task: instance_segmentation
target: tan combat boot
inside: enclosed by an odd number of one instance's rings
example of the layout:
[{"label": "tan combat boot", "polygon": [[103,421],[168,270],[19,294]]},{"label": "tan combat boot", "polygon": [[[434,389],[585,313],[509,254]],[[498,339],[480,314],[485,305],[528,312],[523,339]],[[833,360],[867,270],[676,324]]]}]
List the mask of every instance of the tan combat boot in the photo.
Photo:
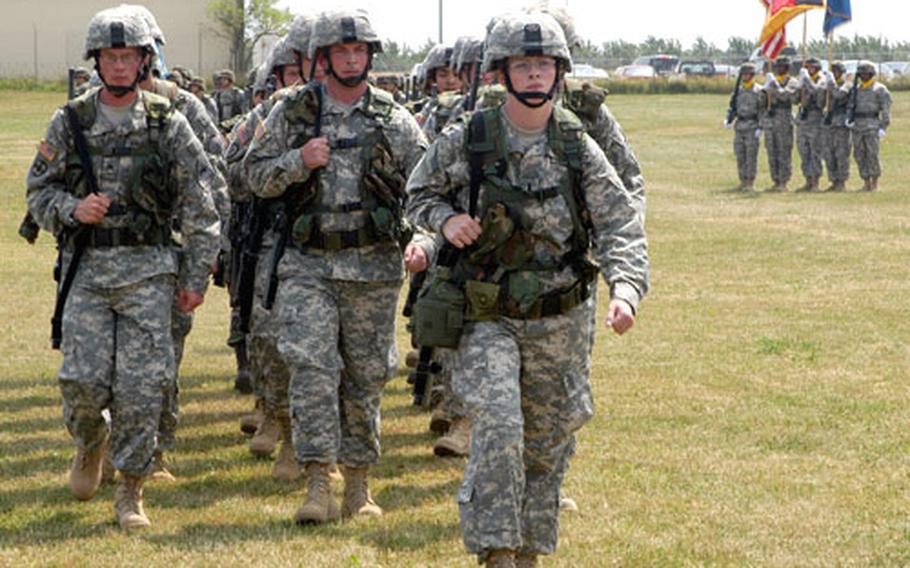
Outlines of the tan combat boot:
[{"label": "tan combat boot", "polygon": [[871,186],[871,178],[864,178],[863,192],[864,191],[872,191]]},{"label": "tan combat boot", "polygon": [[877,191],[879,188],[879,177],[873,177],[869,179],[871,179],[870,186],[870,191]]},{"label": "tan combat boot", "polygon": [[103,461],[107,451],[109,440],[105,439],[100,445],[91,451],[87,451],[81,448],[77,448],[77,452],[74,458],[69,475],[69,483],[72,494],[80,501],[90,500],[95,494],[102,480],[103,468]]},{"label": "tan combat boot", "polygon": [[508,549],[495,549],[488,552],[483,563],[487,568],[516,568],[516,556],[515,551]]},{"label": "tan combat boot", "polygon": [[806,178],[805,183],[801,186],[799,187],[794,191],[799,192],[803,192],[810,191],[811,185],[811,179],[813,178]]},{"label": "tan combat boot", "polygon": [[471,423],[469,418],[465,417],[457,417],[453,423],[447,434],[439,439],[434,446],[434,454],[440,457],[465,457],[470,454],[471,438]]},{"label": "tan combat boot", "polygon": [[264,418],[256,432],[250,441],[249,450],[254,456],[262,458],[267,458],[271,456],[274,451],[281,433],[277,418],[272,412],[266,412]]},{"label": "tan combat boot", "polygon": [[152,468],[147,481],[158,481],[171,482],[176,481],[176,477],[166,468],[166,464],[163,455],[163,451],[156,451],[153,456]]},{"label": "tan combat boot", "polygon": [[116,489],[114,507],[121,529],[138,529],[150,527],[150,522],[144,511],[142,496],[143,477],[121,473],[120,480]]},{"label": "tan combat boot", "polygon": [[533,553],[518,553],[515,558],[515,568],[536,568],[538,565],[538,555]]},{"label": "tan combat boot", "polygon": [[252,414],[245,415],[240,418],[240,428],[243,433],[250,434],[254,434],[265,418],[263,409],[264,405],[264,399],[256,399],[254,411]]},{"label": "tan combat boot", "polygon": [[841,192],[846,190],[846,185],[844,179],[835,181],[829,191],[836,192]]},{"label": "tan combat boot", "polygon": [[809,179],[809,186],[808,191],[812,192],[816,192],[819,191],[819,186],[820,178],[816,177],[813,177]]},{"label": "tan combat boot", "polygon": [[579,508],[575,500],[569,497],[561,496],[559,503],[559,507],[561,512],[572,513],[578,512]]},{"label": "tan combat boot", "polygon": [[443,405],[441,404],[436,406],[432,412],[429,427],[431,432],[439,434],[445,434],[450,428],[452,424],[452,419],[446,410],[443,409]]},{"label": "tan combat boot", "polygon": [[407,352],[405,359],[405,363],[406,367],[411,368],[416,368],[419,361],[419,354],[417,350],[412,349]]},{"label": "tan combat boot", "polygon": [[295,521],[297,525],[312,524],[319,524],[338,520],[341,514],[333,494],[329,472],[330,465],[309,461],[306,465],[307,485],[307,495],[304,503],[295,514]]},{"label": "tan combat boot", "polygon": [[112,462],[110,455],[110,451],[109,450],[105,452],[102,463],[102,470],[101,483],[109,484],[115,481],[116,470]]},{"label": "tan combat boot", "polygon": [[292,440],[292,435],[290,422],[290,418],[284,418],[279,420],[281,435],[281,444],[277,458],[272,467],[272,477],[280,481],[295,482],[300,479],[301,472],[296,460],[295,452]]},{"label": "tan combat boot", "polygon": [[754,179],[745,179],[741,187],[741,190],[745,192],[753,192],[754,190]]},{"label": "tan combat boot", "polygon": [[383,512],[381,508],[373,502],[368,486],[368,467],[353,467],[342,465],[341,470],[345,481],[342,508],[343,517],[360,516],[381,516]]}]

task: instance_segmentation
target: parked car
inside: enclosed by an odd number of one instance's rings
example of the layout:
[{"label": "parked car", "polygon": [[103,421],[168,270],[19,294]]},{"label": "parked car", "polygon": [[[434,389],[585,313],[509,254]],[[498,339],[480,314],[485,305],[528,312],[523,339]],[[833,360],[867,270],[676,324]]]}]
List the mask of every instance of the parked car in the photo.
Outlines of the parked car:
[{"label": "parked car", "polygon": [[657,75],[655,69],[650,65],[634,64],[632,65],[628,65],[617,68],[614,74],[615,78],[626,80],[629,79],[654,79]]},{"label": "parked car", "polygon": [[605,79],[609,78],[609,74],[606,70],[592,66],[592,65],[581,63],[574,63],[571,72],[566,75],[573,78],[594,79]]},{"label": "parked car", "polygon": [[715,69],[716,75],[727,77],[737,77],[739,67],[734,65],[720,64],[715,64]]},{"label": "parked car", "polygon": [[634,66],[647,65],[652,67],[657,75],[668,76],[674,72],[679,62],[679,58],[677,56],[661,54],[659,55],[648,55],[637,58],[633,63]]},{"label": "parked car", "polygon": [[689,77],[697,76],[708,77],[716,75],[717,73],[714,63],[706,60],[683,60],[678,65],[675,72],[678,75]]},{"label": "parked car", "polygon": [[901,78],[910,76],[910,62],[904,61],[888,61],[880,64],[883,73],[888,72],[892,75],[892,78]]}]

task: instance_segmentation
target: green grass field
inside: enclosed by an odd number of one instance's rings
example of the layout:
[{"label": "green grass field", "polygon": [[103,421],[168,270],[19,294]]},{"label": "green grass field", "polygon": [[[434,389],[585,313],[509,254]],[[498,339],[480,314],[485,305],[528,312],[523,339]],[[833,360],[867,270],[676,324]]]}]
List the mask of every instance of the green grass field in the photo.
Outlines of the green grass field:
[{"label": "green grass field", "polygon": [[[560,550],[544,566],[909,565],[910,559],[910,218],[908,208],[910,94],[895,95],[895,123],[883,145],[885,172],[879,194],[858,193],[855,173],[848,194],[742,194],[729,191],[736,184],[731,133],[721,129],[727,96],[619,96],[608,99],[642,161],[647,184],[653,291],[644,303],[636,329],[620,339],[602,328],[595,351],[594,384],[599,413],[583,431],[565,490],[580,503],[581,514],[563,517]],[[464,463],[433,458],[427,416],[411,407],[403,377],[389,383],[383,405],[383,458],[373,481],[374,498],[387,511],[383,520],[301,529],[290,522],[304,491],[270,479],[270,464],[252,459],[236,421],[253,403],[231,391],[232,353],[224,346],[228,317],[225,294],[213,289],[199,315],[184,365],[179,450],[172,458],[177,484],[148,486],[145,497],[153,529],[127,536],[115,526],[110,485],[89,503],[74,502],[65,480],[73,449],[64,428],[55,374],[61,357],[49,349],[49,322],[53,301],[53,244],[46,234],[31,248],[15,234],[24,208],[24,177],[53,108],[62,103],[63,94],[0,92],[0,246],[3,278],[0,282],[0,565],[136,565],[474,566],[461,544],[455,495]],[[761,150],[759,187],[769,186],[765,150]]]}]

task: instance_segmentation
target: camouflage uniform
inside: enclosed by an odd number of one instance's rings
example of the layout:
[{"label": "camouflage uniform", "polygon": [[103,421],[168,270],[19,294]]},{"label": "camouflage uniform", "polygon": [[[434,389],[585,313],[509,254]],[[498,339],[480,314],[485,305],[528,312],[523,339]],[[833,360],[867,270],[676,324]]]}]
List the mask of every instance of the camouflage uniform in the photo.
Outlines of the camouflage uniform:
[{"label": "camouflage uniform", "polygon": [[825,104],[825,83],[820,73],[813,77],[805,75],[800,84],[798,96],[800,105],[797,126],[797,147],[801,160],[802,173],[806,180],[806,185],[800,189],[811,190],[818,189],[818,181],[823,174],[822,163],[824,152],[822,133],[823,112]]},{"label": "camouflage uniform", "polygon": [[422,130],[428,141],[432,143],[446,125],[456,118],[460,112],[465,97],[461,93],[455,92],[444,92],[431,99],[422,110],[421,115],[423,118]]},{"label": "camouflage uniform", "polygon": [[[734,151],[737,161],[739,179],[742,184],[741,187],[752,187],[757,174],[757,159],[760,141],[760,119],[765,109],[764,104],[765,100],[760,88],[752,79],[751,84],[741,86],[736,99],[736,113],[734,125]],[[751,70],[754,74],[754,66]]]},{"label": "camouflage uniform", "polygon": [[775,184],[775,189],[785,189],[792,175],[793,124],[792,105],[799,100],[799,84],[796,79],[787,75],[783,79],[779,78],[775,81],[766,81],[763,90],[767,102],[770,98],[770,105],[766,107],[767,111],[764,115],[761,124],[764,132],[766,150],[768,157],[771,177]]},{"label": "camouflage uniform", "polygon": [[225,89],[217,88],[213,96],[217,111],[217,123],[221,125],[238,115],[246,113],[249,109],[245,94],[242,90],[233,85],[234,77],[233,73],[229,70],[223,70],[217,74],[217,78],[227,78],[231,80],[231,85]]},{"label": "camouflage uniform", "polygon": [[[884,133],[890,125],[891,119],[892,96],[886,86],[875,80],[873,76],[867,83],[859,85],[856,95],[855,120],[853,127],[853,135],[854,153],[860,177],[868,182],[866,189],[876,189],[878,179],[882,173],[881,163],[879,158],[880,140]],[[856,71],[860,74],[864,67],[874,72],[874,65],[868,62],[862,62]],[[874,184],[871,188],[868,184]]]},{"label": "camouflage uniform", "polygon": [[[279,286],[273,316],[279,329],[278,348],[291,371],[290,402],[297,462],[342,463],[359,467],[376,463],[379,455],[379,400],[388,372],[388,356],[394,337],[395,310],[402,276],[401,254],[396,244],[388,240],[335,250],[309,241],[331,241],[334,235],[365,231],[371,217],[356,205],[368,197],[362,189],[364,147],[354,140],[367,140],[380,127],[399,175],[407,176],[427,146],[413,118],[384,91],[370,87],[359,103],[350,108],[336,102],[323,90],[322,133],[332,145],[328,166],[311,173],[303,164],[300,151],[303,141],[313,136],[312,122],[289,119],[304,106],[313,88],[301,89],[296,96],[278,102],[258,129],[244,160],[253,192],[264,199],[282,196],[288,187],[316,175],[316,203],[305,211],[319,211],[316,231],[324,234],[288,248],[279,265]],[[294,230],[302,226],[300,216]]]},{"label": "camouflage uniform", "polygon": [[[512,293],[533,277],[520,269],[501,284],[510,290],[497,315],[465,321],[453,377],[454,389],[464,402],[472,422],[472,449],[459,496],[463,537],[468,551],[484,559],[493,551],[514,550],[531,555],[552,553],[556,547],[559,505],[559,489],[574,446],[574,433],[594,414],[590,385],[590,301],[581,301],[561,312],[536,318],[533,311],[523,313]],[[489,131],[502,132],[505,171],[500,180],[480,187],[478,215],[485,218],[483,240],[488,228],[486,218],[495,205],[485,202],[485,196],[503,187],[528,194],[524,200],[510,198],[509,206],[532,241],[532,263],[548,264],[574,251],[573,238],[578,236],[571,205],[563,193],[550,195],[553,188],[569,185],[570,169],[563,155],[556,154],[553,137],[557,131],[574,132],[579,146],[580,190],[591,224],[592,251],[614,296],[635,308],[648,287],[647,253],[642,218],[619,177],[576,118],[556,106],[547,134],[521,135],[497,109],[485,111]],[[409,218],[417,225],[436,233],[456,211],[468,211],[469,161],[464,124],[455,124],[442,133],[408,180]],[[528,24],[538,24],[549,35],[560,37],[566,62],[570,61],[560,27],[542,15],[528,15],[500,21],[487,38],[487,57],[496,62],[490,48],[501,36],[526,33],[525,40],[510,43],[527,44]],[[543,299],[583,285],[574,268],[554,268],[535,272],[538,284],[535,306]],[[462,253],[463,263],[455,267],[471,267],[470,253]],[[548,197],[534,196],[534,191],[545,192]]]},{"label": "camouflage uniform", "polygon": [[850,163],[850,157],[852,146],[852,131],[846,125],[849,91],[842,88],[845,83],[842,77],[838,83],[833,76],[829,76],[825,83],[825,87],[828,99],[829,112],[823,124],[822,137],[824,141],[825,159],[829,179],[832,183],[831,190],[843,190],[845,182],[849,179]]},{"label": "camouflage uniform", "polygon": [[[148,472],[156,446],[156,436],[164,390],[173,380],[175,365],[170,329],[170,313],[176,287],[201,293],[205,292],[209,268],[218,246],[218,215],[211,196],[217,177],[185,118],[178,113],[170,114],[159,134],[158,151],[175,164],[179,193],[178,216],[184,241],[182,259],[166,241],[156,245],[111,246],[134,232],[128,228],[133,209],[128,181],[135,156],[118,152],[121,147],[139,148],[149,142],[149,108],[167,109],[169,101],[145,92],[130,108],[127,122],[112,125],[100,111],[97,89],[76,100],[88,146],[97,148],[92,157],[100,191],[114,201],[103,222],[91,228],[93,243],[84,254],[64,311],[63,364],[59,375],[66,424],[78,447],[91,450],[103,442],[108,432],[101,410],[111,409],[111,453],[114,466],[125,473],[143,476]],[[73,217],[80,189],[66,182],[80,165],[63,111],[56,112],[27,178],[29,211],[43,227],[57,235],[70,235],[79,226]],[[64,273],[72,252],[67,249],[64,255]]]}]

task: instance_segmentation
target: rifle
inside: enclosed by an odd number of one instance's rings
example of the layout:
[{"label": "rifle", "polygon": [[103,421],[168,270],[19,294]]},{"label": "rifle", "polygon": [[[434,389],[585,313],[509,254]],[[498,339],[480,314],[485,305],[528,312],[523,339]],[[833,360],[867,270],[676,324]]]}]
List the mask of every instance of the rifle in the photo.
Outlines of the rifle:
[{"label": "rifle", "polygon": [[[291,228],[291,221],[288,217],[288,212],[292,209],[290,200],[293,196],[285,194],[286,207],[275,216],[274,228],[278,236],[273,250],[270,264],[269,281],[267,292],[263,302],[265,309],[269,310],[273,307],[278,287],[278,265],[285,252]],[[321,122],[323,106],[323,96],[320,83],[312,80],[308,88],[313,90],[317,99],[316,121],[313,138],[321,137]],[[318,172],[313,171],[307,183],[312,184],[318,183]],[[315,72],[315,59],[311,71]]]},{"label": "rifle", "polygon": [[72,100],[75,96],[75,69],[69,67],[68,72],[67,96],[68,100]]},{"label": "rifle", "polygon": [[259,200],[254,198],[254,203],[243,205],[243,216],[236,241],[236,245],[232,247],[232,261],[231,296],[239,309],[240,331],[245,334],[249,332],[253,301],[255,293],[255,277],[265,226],[263,222],[264,206]]},{"label": "rifle", "polygon": [[854,78],[852,87],[849,94],[847,110],[847,117],[844,125],[851,129],[855,124],[856,111],[859,83],[859,74],[854,72]]},{"label": "rifle", "polygon": [[726,117],[726,124],[732,125],[737,115],[738,101],[738,96],[742,81],[743,69],[740,68],[737,78],[730,100]]},{"label": "rifle", "polygon": [[[70,261],[56,297],[54,312],[51,321],[52,332],[51,337],[52,349],[60,349],[62,341],[62,320],[64,308],[82,257],[87,246],[91,228],[84,226],[80,226],[72,237],[73,249]],[[88,146],[75,111],[68,105],[63,108],[73,134],[75,148],[77,152],[89,190],[91,194],[99,194],[98,185],[88,151]]]}]

